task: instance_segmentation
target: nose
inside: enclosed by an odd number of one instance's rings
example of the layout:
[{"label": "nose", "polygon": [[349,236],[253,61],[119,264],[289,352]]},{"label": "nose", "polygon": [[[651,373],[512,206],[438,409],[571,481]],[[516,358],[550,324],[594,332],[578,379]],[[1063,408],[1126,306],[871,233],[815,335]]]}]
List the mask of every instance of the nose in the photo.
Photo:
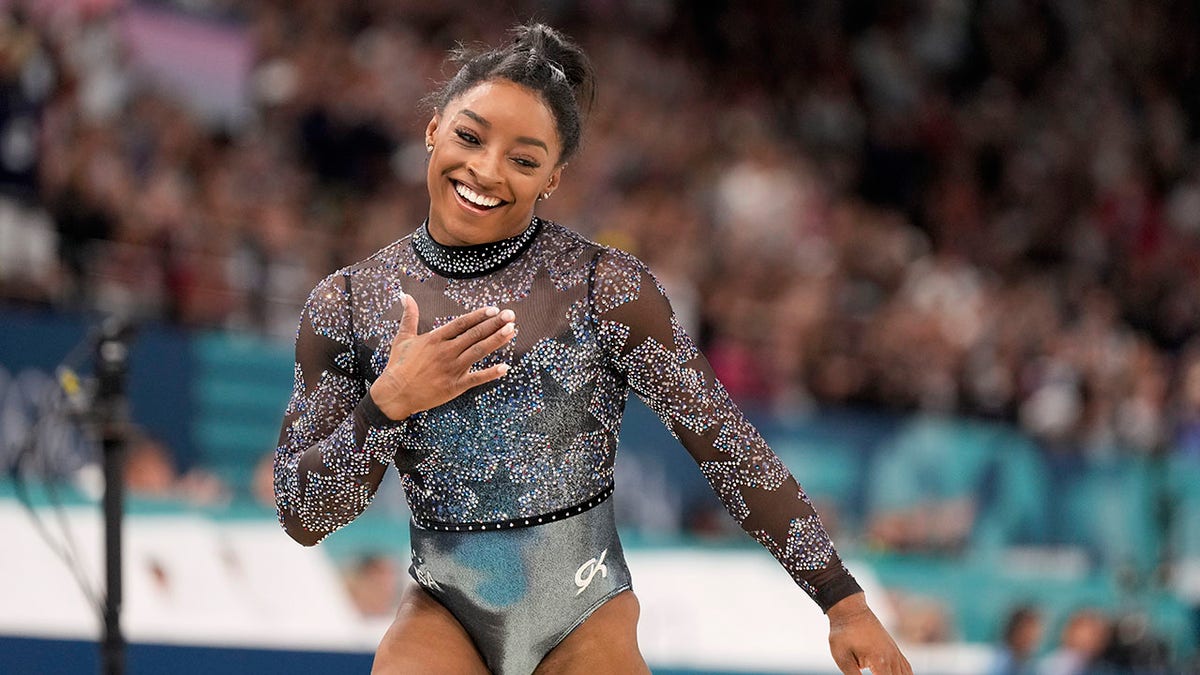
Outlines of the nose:
[{"label": "nose", "polygon": [[486,187],[500,182],[500,167],[502,159],[498,153],[488,149],[473,155],[466,168],[471,175],[478,183],[480,187]]}]

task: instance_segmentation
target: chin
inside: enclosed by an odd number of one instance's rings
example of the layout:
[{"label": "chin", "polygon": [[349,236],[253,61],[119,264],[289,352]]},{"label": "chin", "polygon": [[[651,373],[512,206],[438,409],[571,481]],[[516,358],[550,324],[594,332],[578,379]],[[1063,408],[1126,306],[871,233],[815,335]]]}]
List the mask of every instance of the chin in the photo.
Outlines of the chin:
[{"label": "chin", "polygon": [[440,242],[449,245],[469,245],[487,243],[504,239],[520,234],[528,225],[532,216],[532,208],[527,211],[517,208],[515,204],[506,204],[488,212],[473,212],[456,203],[454,195],[449,195],[451,203],[443,206],[439,213],[431,213],[431,224],[436,223],[431,231],[437,240],[446,237],[451,240]]}]

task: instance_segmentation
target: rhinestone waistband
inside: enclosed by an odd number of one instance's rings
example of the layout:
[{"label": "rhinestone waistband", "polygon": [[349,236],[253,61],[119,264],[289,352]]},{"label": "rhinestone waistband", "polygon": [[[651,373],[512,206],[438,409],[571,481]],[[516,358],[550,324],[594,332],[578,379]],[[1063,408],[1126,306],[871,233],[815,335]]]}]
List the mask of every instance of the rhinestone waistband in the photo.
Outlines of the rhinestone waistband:
[{"label": "rhinestone waistband", "polygon": [[435,531],[452,532],[490,531],[535,526],[568,518],[596,507],[613,495],[615,485],[611,485],[599,493],[581,503],[563,509],[540,515],[500,521],[480,522],[449,523],[423,520],[414,515],[412,521],[418,528]]}]

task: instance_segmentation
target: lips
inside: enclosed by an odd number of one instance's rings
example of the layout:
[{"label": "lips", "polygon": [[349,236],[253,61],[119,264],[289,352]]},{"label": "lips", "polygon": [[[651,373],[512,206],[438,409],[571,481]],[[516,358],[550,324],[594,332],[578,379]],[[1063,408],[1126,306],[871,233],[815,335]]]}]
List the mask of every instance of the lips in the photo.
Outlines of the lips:
[{"label": "lips", "polygon": [[480,212],[486,212],[506,204],[506,201],[495,196],[484,194],[465,184],[452,179],[451,183],[460,203],[464,204],[469,210]]}]

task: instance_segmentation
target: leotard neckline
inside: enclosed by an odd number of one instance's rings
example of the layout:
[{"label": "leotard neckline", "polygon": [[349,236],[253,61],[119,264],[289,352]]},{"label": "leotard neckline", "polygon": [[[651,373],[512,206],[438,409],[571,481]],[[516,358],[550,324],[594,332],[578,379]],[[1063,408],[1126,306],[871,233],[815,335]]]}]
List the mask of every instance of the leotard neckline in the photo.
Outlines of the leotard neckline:
[{"label": "leotard neckline", "polygon": [[535,215],[526,229],[516,236],[498,241],[466,246],[451,246],[442,244],[433,239],[428,230],[428,221],[423,222],[420,228],[415,232],[412,240],[413,250],[421,261],[435,273],[447,278],[462,279],[484,276],[506,266],[522,254],[533,242],[541,228],[542,221]]}]

